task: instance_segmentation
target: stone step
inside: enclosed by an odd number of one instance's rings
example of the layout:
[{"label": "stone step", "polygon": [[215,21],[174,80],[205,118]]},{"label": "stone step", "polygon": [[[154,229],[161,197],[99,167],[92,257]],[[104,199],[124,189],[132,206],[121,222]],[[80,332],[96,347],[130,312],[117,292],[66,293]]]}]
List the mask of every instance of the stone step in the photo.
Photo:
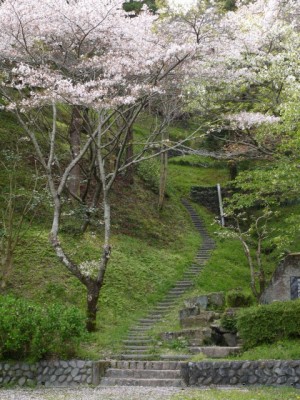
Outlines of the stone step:
[{"label": "stone step", "polygon": [[137,351],[141,350],[145,350],[150,351],[148,350],[152,348],[152,347],[148,345],[138,345],[134,344],[132,345],[128,344],[130,345],[126,345],[122,348],[126,351],[131,350],[137,350]]},{"label": "stone step", "polygon": [[144,370],[173,370],[180,369],[182,362],[174,361],[135,361],[134,360],[128,361],[116,360],[112,360],[111,363],[111,368],[135,369]]},{"label": "stone step", "polygon": [[181,379],[180,369],[163,370],[159,369],[159,370],[150,369],[152,370],[146,369],[141,370],[139,369],[131,369],[109,368],[106,373],[106,377],[121,378],[125,378],[148,379]]},{"label": "stone step", "polygon": [[124,348],[124,354],[130,355],[131,354],[150,354],[151,347],[146,347],[148,348],[141,349],[137,349],[133,348],[133,349],[128,348]]},{"label": "stone step", "polygon": [[181,379],[141,379],[119,378],[106,378],[106,377],[101,380],[100,386],[137,386],[164,387],[183,387],[184,385]]},{"label": "stone step", "polygon": [[136,334],[140,332],[143,333],[149,331],[153,326],[152,324],[151,326],[143,327],[136,326],[136,327],[131,329],[130,332],[131,333]]},{"label": "stone step", "polygon": [[156,320],[160,320],[162,316],[163,313],[158,311],[152,311],[151,314],[148,315],[149,319],[155,318]]},{"label": "stone step", "polygon": [[175,355],[171,355],[165,354],[167,355],[160,355],[160,359],[165,360],[171,360],[176,361],[174,360],[182,361],[191,359],[191,354],[185,354]]},{"label": "stone step", "polygon": [[131,360],[129,361],[138,360],[153,360],[153,354],[121,354],[118,356],[115,357],[118,358],[122,360]]},{"label": "stone step", "polygon": [[201,353],[210,358],[224,358],[229,356],[230,355],[236,355],[240,353],[242,348],[238,346],[234,347],[216,346],[209,346],[197,347],[191,346],[193,347],[189,347],[189,351],[193,354],[197,354]]},{"label": "stone step", "polygon": [[174,289],[169,293],[172,295],[176,295],[175,297],[177,297],[177,295],[182,295],[182,294],[186,292],[186,290],[184,289]]},{"label": "stone step", "polygon": [[138,339],[127,339],[122,341],[123,344],[127,346],[129,345],[133,345],[140,346],[138,345],[144,346],[142,345],[152,344],[153,342],[153,340],[151,339],[140,339],[136,338]]},{"label": "stone step", "polygon": [[146,318],[148,319],[144,318],[146,319],[136,321],[136,324],[139,325],[145,325],[150,324],[148,325],[154,324],[160,319],[158,318],[150,318],[152,319],[148,318],[150,319]]}]

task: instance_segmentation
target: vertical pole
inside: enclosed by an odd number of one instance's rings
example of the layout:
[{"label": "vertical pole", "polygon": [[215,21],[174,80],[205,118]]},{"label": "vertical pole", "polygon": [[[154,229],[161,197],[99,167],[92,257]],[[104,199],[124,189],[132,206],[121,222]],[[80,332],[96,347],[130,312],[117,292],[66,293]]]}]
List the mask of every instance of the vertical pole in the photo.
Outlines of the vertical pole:
[{"label": "vertical pole", "polygon": [[221,226],[224,227],[225,225],[224,213],[223,208],[222,196],[221,192],[221,188],[220,184],[217,184],[218,197],[220,213],[221,221]]}]

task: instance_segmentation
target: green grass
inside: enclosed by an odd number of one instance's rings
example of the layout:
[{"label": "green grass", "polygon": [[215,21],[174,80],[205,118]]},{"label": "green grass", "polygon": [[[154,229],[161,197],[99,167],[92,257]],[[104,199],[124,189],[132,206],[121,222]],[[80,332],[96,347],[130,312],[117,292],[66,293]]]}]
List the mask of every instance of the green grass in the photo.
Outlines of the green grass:
[{"label": "green grass", "polygon": [[190,192],[191,186],[208,186],[215,185],[218,183],[223,184],[227,182],[229,177],[227,169],[218,169],[212,168],[191,166],[185,165],[181,165],[170,163],[168,173],[171,187],[182,196],[188,196]]},{"label": "green grass", "polygon": [[236,360],[249,360],[272,359],[278,359],[278,360],[282,359],[291,360],[289,359],[300,360],[300,339],[293,339],[295,340],[289,339],[291,340],[281,340],[275,343],[271,344],[267,344],[258,346],[252,349],[245,351],[240,355],[233,358]]},{"label": "green grass", "polygon": [[300,400],[300,395],[299,390],[295,389],[287,388],[274,388],[256,387],[254,388],[247,388],[225,389],[189,389],[179,394],[176,394],[170,399],[175,400],[271,400],[269,399],[278,400]]}]

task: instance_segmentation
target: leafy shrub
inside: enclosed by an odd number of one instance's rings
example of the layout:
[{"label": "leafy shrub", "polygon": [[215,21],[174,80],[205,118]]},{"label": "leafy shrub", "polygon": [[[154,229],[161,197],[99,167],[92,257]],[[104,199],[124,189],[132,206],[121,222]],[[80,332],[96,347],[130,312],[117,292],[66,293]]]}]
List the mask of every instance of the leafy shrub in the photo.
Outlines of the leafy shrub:
[{"label": "leafy shrub", "polygon": [[237,332],[237,314],[236,310],[228,309],[223,314],[221,318],[221,326],[225,329],[230,332],[235,333]]},{"label": "leafy shrub", "polygon": [[85,334],[85,323],[84,316],[74,307],[67,308],[59,304],[52,304],[47,307],[42,307],[30,301],[23,299],[18,299],[11,296],[0,296],[0,358],[5,359],[27,359],[38,360],[46,357],[53,356],[67,357],[73,355],[76,347]]},{"label": "leafy shrub", "polygon": [[265,343],[272,343],[282,339],[295,338],[300,337],[300,321],[299,317],[300,313],[300,300],[294,300],[296,301],[276,302],[272,304],[248,308],[239,312],[237,322],[237,328],[246,348],[250,348]]},{"label": "leafy shrub", "polygon": [[226,303],[228,307],[234,307],[238,308],[243,307],[248,307],[252,305],[254,300],[251,294],[243,292],[241,289],[232,289],[226,293]]},{"label": "leafy shrub", "polygon": [[150,189],[156,193],[158,193],[160,174],[160,165],[158,160],[156,159],[150,159],[142,162],[138,164],[137,172],[140,177],[146,184]]}]

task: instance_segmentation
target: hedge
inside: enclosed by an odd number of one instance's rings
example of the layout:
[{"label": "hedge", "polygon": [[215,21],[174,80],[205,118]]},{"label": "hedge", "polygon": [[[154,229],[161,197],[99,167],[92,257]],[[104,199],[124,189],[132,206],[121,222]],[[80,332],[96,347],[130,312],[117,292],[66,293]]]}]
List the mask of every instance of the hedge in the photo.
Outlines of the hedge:
[{"label": "hedge", "polygon": [[31,301],[11,296],[0,296],[0,359],[15,359],[19,360],[28,359],[35,361],[49,357],[68,357],[73,355],[80,340],[84,338],[86,334],[85,325],[85,318],[77,308],[73,307],[66,307],[60,304],[52,304],[46,307],[36,304]]},{"label": "hedge", "polygon": [[269,305],[262,305],[242,310],[238,313],[237,324],[237,328],[245,348],[250,348],[265,343],[272,343],[282,339],[295,338],[300,338],[300,300],[294,300],[296,301],[275,302]]}]

